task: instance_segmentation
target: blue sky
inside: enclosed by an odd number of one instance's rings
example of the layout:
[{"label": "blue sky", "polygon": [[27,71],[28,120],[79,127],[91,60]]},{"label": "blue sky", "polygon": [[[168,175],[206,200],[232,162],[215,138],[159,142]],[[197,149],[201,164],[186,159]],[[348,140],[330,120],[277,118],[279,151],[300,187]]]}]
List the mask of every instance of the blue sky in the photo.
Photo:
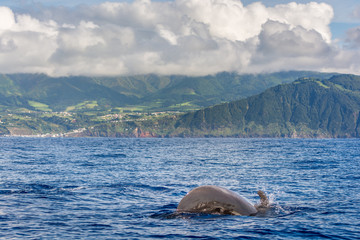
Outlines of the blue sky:
[{"label": "blue sky", "polygon": [[360,74],[360,0],[325,0],[321,1],[291,0],[164,0],[108,1],[94,0],[0,0],[0,73],[25,72],[42,72],[53,76],[74,75],[123,75],[155,73],[160,74],[176,74],[199,75],[212,74],[222,71],[235,71],[241,73],[271,72],[289,70],[306,70],[339,72]]}]

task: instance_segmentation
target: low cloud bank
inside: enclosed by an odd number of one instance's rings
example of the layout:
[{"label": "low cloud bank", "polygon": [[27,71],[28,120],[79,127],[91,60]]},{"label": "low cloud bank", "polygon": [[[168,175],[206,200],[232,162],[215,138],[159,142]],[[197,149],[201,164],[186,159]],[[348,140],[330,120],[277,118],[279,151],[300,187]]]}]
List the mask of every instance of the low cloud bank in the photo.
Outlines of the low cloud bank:
[{"label": "low cloud bank", "polygon": [[164,74],[206,75],[224,71],[235,71],[241,73],[271,72],[286,70],[336,71],[360,74],[360,28],[350,29],[344,48],[333,42],[329,26],[334,14],[331,6],[323,3],[314,3],[302,4],[292,3],[267,7],[259,2],[244,6],[240,0],[178,0],[166,2],[153,2],[149,0],[137,0],[131,3],[123,2],[119,3],[105,2],[99,5],[82,5],[75,8],[53,7],[42,6],[27,13],[17,13],[6,7],[0,7],[0,72],[5,73],[23,72],[32,73],[42,72],[53,76],[72,75],[125,75],[155,73]]}]

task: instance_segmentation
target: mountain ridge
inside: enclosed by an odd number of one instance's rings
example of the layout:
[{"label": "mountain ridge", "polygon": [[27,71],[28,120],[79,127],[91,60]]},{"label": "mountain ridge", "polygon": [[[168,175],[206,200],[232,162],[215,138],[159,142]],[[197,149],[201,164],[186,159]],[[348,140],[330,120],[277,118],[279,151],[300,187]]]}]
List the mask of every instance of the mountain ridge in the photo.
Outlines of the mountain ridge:
[{"label": "mountain ridge", "polygon": [[[313,134],[335,137],[359,137],[359,125],[360,97],[357,86],[360,84],[360,77],[352,75],[341,75],[333,77],[328,80],[322,80],[310,78],[297,80],[293,83],[279,85],[271,88],[258,95],[241,100],[201,110],[195,112],[193,118],[191,113],[184,115],[178,124],[180,128],[183,122],[191,120],[189,124],[194,129],[211,128],[218,127],[220,120],[214,119],[211,115],[223,116],[222,122],[225,124],[234,124],[243,129],[243,135],[248,136],[272,136],[289,137],[300,132],[304,132],[304,128]],[[202,111],[205,117],[199,126],[197,119],[196,114],[201,114]],[[225,114],[218,114],[221,109]],[[271,126],[271,124],[279,125],[281,126]],[[345,78],[346,84],[342,84]]]},{"label": "mountain ridge", "polygon": [[173,110],[187,111],[209,106],[223,102],[235,100],[250,96],[277,84],[294,81],[300,76],[326,76],[330,74],[323,73],[294,71],[268,74],[249,75],[242,75],[227,72],[200,77],[178,76],[160,76],[151,74],[147,75],[116,77],[90,77],[80,76],[52,78],[44,74],[6,74],[0,75],[0,97],[5,100],[0,102],[0,108],[5,109],[27,108],[31,110],[36,110],[28,101],[37,102],[48,106],[51,111],[65,111],[69,109],[78,110],[75,106],[90,102],[96,103],[93,110],[102,110],[113,108],[133,107],[142,111],[154,111]]},{"label": "mountain ridge", "polygon": [[360,137],[360,77],[353,75],[338,75],[328,79],[308,78],[302,78],[288,84],[283,84],[270,88],[259,94],[243,99],[209,107],[183,114],[153,121],[135,121],[108,125],[104,123],[83,134],[91,136],[122,136],[137,137],[141,136],[156,137],[323,137]]},{"label": "mountain ridge", "polygon": [[[113,87],[98,83],[105,80],[98,78],[89,80],[81,77],[59,79],[49,79],[34,76],[34,82],[46,81],[50,90],[27,84],[22,85],[17,83],[26,80],[13,77],[8,79],[3,75],[1,79],[6,79],[1,84],[9,87],[0,89],[0,102],[3,106],[8,105],[24,105],[14,113],[8,108],[0,116],[0,135],[31,135],[38,134],[43,135],[89,137],[360,137],[360,76],[344,74],[327,75],[322,73],[313,77],[302,77],[290,83],[283,83],[269,88],[260,93],[234,101],[221,103],[219,95],[214,105],[182,113],[166,112],[144,112],[142,109],[125,113],[112,106],[118,101],[118,90],[114,90],[118,80],[114,79],[106,83]],[[212,101],[211,97],[215,89],[223,88],[219,92],[224,91],[226,84],[213,88],[219,81],[210,76],[196,79],[193,83],[191,77],[175,76],[163,78],[158,76],[142,76],[143,89],[135,89],[136,94],[147,93],[148,97],[155,94],[151,101],[157,101],[170,96],[172,88],[181,92],[172,99],[178,104],[184,104],[182,95],[188,94],[198,99],[202,97],[206,98],[208,104]],[[51,93],[60,87],[56,84],[62,84],[62,88],[67,90],[69,95],[77,94],[80,102],[75,106],[67,106],[66,112],[54,112],[53,106],[39,101],[34,96],[44,99],[49,96],[54,98],[67,96],[59,94],[55,95]],[[240,76],[222,72],[221,80],[226,81],[238,81],[242,83],[255,78],[253,76]],[[124,84],[134,84],[131,89],[140,84],[132,82],[130,76]],[[211,87],[204,89],[204,84],[212,81]],[[136,96],[131,94],[127,95],[120,93],[127,99]],[[93,99],[86,99],[87,94],[93,94]],[[25,90],[30,91],[28,96],[22,95]],[[281,75],[293,75],[290,73],[277,73]],[[265,75],[258,77],[261,83]],[[278,80],[274,75],[266,75]],[[164,96],[158,93],[164,90]],[[185,78],[184,82],[178,79]],[[102,99],[105,94],[108,98]],[[268,81],[263,84],[272,83]]]}]

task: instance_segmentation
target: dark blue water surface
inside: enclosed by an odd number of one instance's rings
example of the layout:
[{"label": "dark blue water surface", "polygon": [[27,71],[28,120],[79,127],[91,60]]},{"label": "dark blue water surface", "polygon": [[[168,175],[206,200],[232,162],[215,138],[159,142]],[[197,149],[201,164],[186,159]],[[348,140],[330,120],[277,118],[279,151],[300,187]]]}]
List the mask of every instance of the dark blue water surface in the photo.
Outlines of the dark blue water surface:
[{"label": "dark blue water surface", "polygon": [[[328,139],[324,140],[304,139],[132,139],[82,138],[75,139],[57,138],[0,138],[0,239],[118,239],[171,238],[230,239],[234,238],[257,239],[354,239],[360,237],[360,139]],[[233,216],[182,214],[175,212],[178,203],[184,195],[194,187],[208,184],[221,186],[236,192],[255,203],[260,202],[256,193],[260,188],[268,194],[273,205],[266,213],[255,216]]]}]

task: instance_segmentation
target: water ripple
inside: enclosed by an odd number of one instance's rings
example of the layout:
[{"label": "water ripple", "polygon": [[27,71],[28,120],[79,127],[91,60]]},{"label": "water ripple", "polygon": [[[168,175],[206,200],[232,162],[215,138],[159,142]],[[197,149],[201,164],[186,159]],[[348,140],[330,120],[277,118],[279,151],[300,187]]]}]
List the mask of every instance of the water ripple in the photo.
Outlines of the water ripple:
[{"label": "water ripple", "polygon": [[[359,139],[328,139],[324,140],[310,139],[110,139],[106,138],[86,139],[65,139],[0,138],[0,239],[124,239],[165,238],[186,239],[190,238],[209,239],[300,239],[304,238],[321,239],[356,239],[360,234],[359,212],[360,204],[360,160]],[[267,212],[248,217],[184,213],[176,212],[177,204],[185,194],[195,187],[208,184],[219,185],[243,195],[254,203],[258,202],[257,190],[264,190],[270,197],[272,206]]]}]

